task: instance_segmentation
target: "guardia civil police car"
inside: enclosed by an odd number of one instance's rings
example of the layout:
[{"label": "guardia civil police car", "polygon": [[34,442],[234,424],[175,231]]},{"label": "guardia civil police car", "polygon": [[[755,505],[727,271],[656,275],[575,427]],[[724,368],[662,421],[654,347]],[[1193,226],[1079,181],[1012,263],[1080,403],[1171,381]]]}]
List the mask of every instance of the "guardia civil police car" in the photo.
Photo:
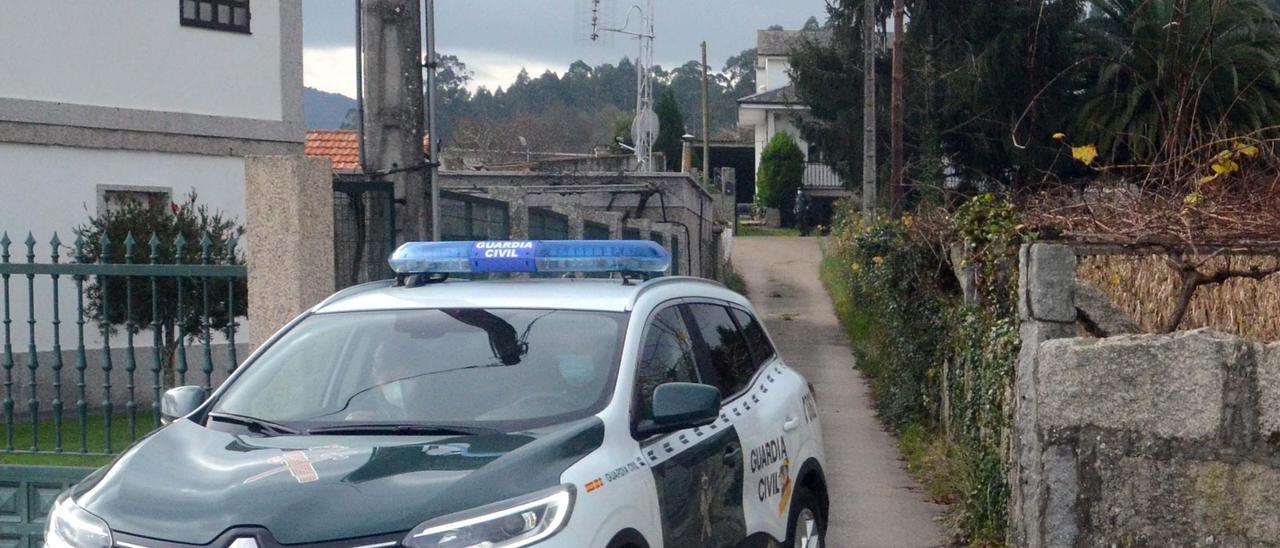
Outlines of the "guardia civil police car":
[{"label": "guardia civil police car", "polygon": [[[671,258],[652,242],[545,242],[406,243],[390,260],[399,279],[341,291],[293,321],[258,350],[222,387],[207,397],[198,386],[168,391],[161,406],[168,424],[62,495],[48,520],[47,546],[84,548],[333,546],[338,547],[616,547],[821,546],[828,508],[822,442],[812,388],[780,359],[747,299],[716,283],[694,278],[648,276],[667,270]],[[614,272],[611,279],[562,278],[495,281],[445,281],[449,274],[495,272]]]}]

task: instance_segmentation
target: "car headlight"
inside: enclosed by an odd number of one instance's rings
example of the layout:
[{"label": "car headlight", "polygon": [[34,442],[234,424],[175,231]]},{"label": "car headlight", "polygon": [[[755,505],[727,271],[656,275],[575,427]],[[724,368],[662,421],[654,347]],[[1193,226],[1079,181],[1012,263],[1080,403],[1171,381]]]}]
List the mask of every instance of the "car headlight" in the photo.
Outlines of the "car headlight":
[{"label": "car headlight", "polygon": [[402,543],[409,548],[463,548],[472,547],[495,548],[516,548],[530,545],[552,536],[561,530],[569,517],[576,493],[573,485],[566,484],[548,490],[428,521],[414,528]]},{"label": "car headlight", "polygon": [[63,494],[55,503],[49,516],[45,536],[45,546],[51,548],[111,548],[113,544],[112,535],[106,522],[77,505],[68,494]]}]

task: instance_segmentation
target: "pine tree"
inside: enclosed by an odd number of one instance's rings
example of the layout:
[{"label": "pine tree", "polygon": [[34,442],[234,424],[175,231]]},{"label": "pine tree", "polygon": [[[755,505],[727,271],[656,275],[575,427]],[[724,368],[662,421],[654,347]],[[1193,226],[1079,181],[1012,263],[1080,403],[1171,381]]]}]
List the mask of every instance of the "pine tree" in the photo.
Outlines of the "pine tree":
[{"label": "pine tree", "polygon": [[654,144],[654,152],[664,153],[667,167],[679,166],[683,147],[682,138],[685,133],[685,125],[683,116],[674,93],[670,87],[666,87],[659,96],[655,106],[660,125],[660,132]]}]

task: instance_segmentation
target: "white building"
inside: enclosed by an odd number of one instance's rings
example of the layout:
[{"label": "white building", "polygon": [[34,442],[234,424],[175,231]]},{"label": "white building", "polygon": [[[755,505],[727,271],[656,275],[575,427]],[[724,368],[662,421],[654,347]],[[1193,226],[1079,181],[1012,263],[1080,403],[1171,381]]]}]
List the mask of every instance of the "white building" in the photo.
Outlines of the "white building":
[{"label": "white building", "polygon": [[67,242],[71,230],[114,199],[131,197],[178,201],[193,189],[202,203],[244,221],[244,155],[301,153],[305,136],[302,114],[302,0],[97,0],[71,3],[36,0],[6,1],[0,20],[0,166],[0,228],[19,241],[30,231],[43,243],[56,231]]},{"label": "white building", "polygon": [[805,40],[827,40],[830,34],[825,32],[787,31],[783,30],[759,30],[757,36],[757,57],[755,65],[757,94],[739,99],[739,125],[754,129],[755,156],[757,169],[763,149],[778,132],[785,131],[795,137],[808,158],[809,147],[801,135],[797,125],[798,117],[809,109],[796,97],[790,76],[790,50]]},{"label": "white building", "polygon": [[[113,203],[128,199],[178,203],[194,189],[201,203],[245,222],[244,161],[245,155],[302,154],[305,135],[302,110],[302,0],[97,0],[87,1],[7,0],[0,15],[0,181],[0,230],[10,233],[14,258],[25,263],[23,242],[30,231],[38,241],[37,262],[48,262],[49,240],[56,232],[65,244],[74,240],[73,230]],[[23,303],[25,289],[14,283],[13,302]],[[26,338],[15,328],[15,346]]]}]

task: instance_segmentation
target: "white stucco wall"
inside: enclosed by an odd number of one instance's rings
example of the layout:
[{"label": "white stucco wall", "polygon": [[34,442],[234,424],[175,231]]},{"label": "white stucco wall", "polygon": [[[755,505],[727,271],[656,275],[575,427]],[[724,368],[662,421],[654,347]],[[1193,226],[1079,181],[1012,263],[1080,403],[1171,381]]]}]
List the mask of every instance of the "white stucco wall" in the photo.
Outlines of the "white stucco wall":
[{"label": "white stucco wall", "polygon": [[5,0],[0,15],[0,97],[168,112],[177,112],[275,121],[282,120],[281,29],[279,0],[253,0],[252,5],[252,35],[180,25],[178,1],[170,0]]},{"label": "white stucco wall", "polygon": [[[244,158],[146,152],[67,148],[61,147],[0,143],[0,189],[6,189],[0,203],[0,232],[6,231],[14,242],[10,249],[13,262],[26,262],[24,241],[30,231],[37,241],[36,262],[48,262],[50,247],[48,243],[55,232],[68,248],[63,250],[62,261],[67,261],[75,237],[73,230],[97,213],[97,185],[115,185],[171,187],[177,202],[194,189],[199,197],[198,202],[244,224]],[[50,280],[48,276],[36,276],[37,344],[42,350],[48,347],[52,338]],[[11,278],[11,301],[14,305],[13,342],[16,351],[24,350],[27,344],[26,311],[27,293],[25,276]],[[73,284],[64,278],[61,287],[62,294],[63,346],[67,345],[72,332],[75,309]],[[86,342],[90,345],[100,344],[100,338],[86,326]],[[148,345],[151,339],[149,334],[138,338],[139,346]],[[135,235],[142,241],[150,235]]]},{"label": "white stucco wall", "polygon": [[762,92],[780,88],[791,84],[789,73],[789,58],[784,56],[770,56],[757,59],[757,91]]}]

